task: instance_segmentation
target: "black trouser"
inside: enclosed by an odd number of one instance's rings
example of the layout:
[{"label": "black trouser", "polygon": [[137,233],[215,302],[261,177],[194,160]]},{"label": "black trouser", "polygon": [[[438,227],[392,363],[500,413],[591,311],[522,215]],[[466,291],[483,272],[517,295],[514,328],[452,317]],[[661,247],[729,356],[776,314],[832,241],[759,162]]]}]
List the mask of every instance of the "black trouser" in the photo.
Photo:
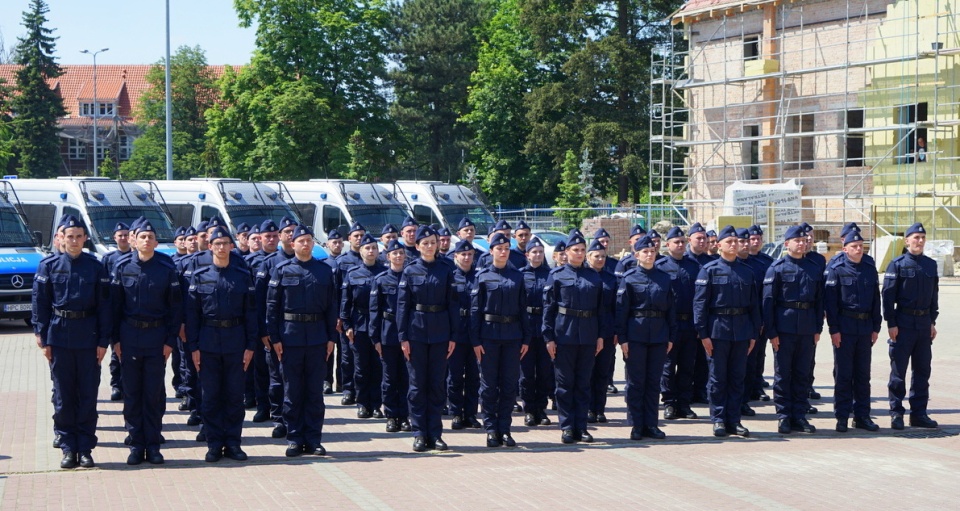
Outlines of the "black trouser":
[{"label": "black trouser", "polygon": [[225,447],[240,447],[242,427],[244,417],[243,400],[244,382],[243,351],[235,353],[222,353],[201,352],[200,361],[200,383],[202,390],[201,412],[208,448],[216,450]]},{"label": "black trouser", "polygon": [[407,362],[409,381],[408,402],[412,430],[415,437],[424,437],[428,440],[435,440],[442,436],[442,420],[441,411],[446,399],[444,384],[447,371],[447,360],[448,342],[430,343],[410,341],[410,358]]},{"label": "black trouser", "polygon": [[480,395],[481,409],[484,415],[484,428],[487,433],[494,433],[498,435],[509,434],[512,421],[512,411],[517,398],[519,374],[520,370],[520,355],[521,343],[517,340],[483,340],[484,353],[480,361],[481,385]]},{"label": "black trouser", "polygon": [[693,330],[680,330],[673,344],[673,347],[667,355],[663,367],[660,380],[660,389],[664,404],[682,407],[689,407],[693,397],[694,367],[696,360],[697,346],[702,344]]},{"label": "black trouser", "polygon": [[521,376],[520,381],[520,396],[523,401],[524,413],[538,413],[546,408],[548,404],[548,398],[552,391],[555,381],[553,362],[546,349],[545,343],[542,337],[532,337],[527,353],[520,361]]},{"label": "black trouser", "polygon": [[708,358],[710,366],[708,387],[711,418],[711,422],[732,425],[739,423],[741,419],[741,405],[744,379],[749,341],[732,341],[712,339],[713,347],[713,354]]},{"label": "black trouser", "polygon": [[625,365],[629,368],[626,389],[626,402],[628,409],[628,415],[634,428],[650,428],[658,426],[658,401],[660,390],[660,383],[667,354],[667,343],[655,343],[629,342]]},{"label": "black trouser", "polygon": [[325,405],[323,395],[323,382],[326,370],[325,358],[327,353],[327,342],[318,345],[308,346],[285,346],[281,365],[284,378],[284,392],[283,419],[288,428],[287,441],[301,445],[319,446],[322,439],[322,431],[325,415]]},{"label": "black trouser", "polygon": [[51,345],[52,359],[50,366],[54,387],[54,431],[61,436],[61,448],[64,453],[77,453],[91,451],[97,444],[96,428],[98,419],[97,410],[97,393],[100,382],[101,369],[97,361],[96,348],[82,349],[71,349]]},{"label": "black trouser", "polygon": [[448,372],[446,389],[450,415],[466,418],[476,418],[479,402],[479,396],[481,383],[479,365],[472,344],[458,342],[448,361]]},{"label": "black trouser", "polygon": [[593,370],[591,377],[591,394],[589,410],[597,414],[605,413],[605,407],[607,399],[607,388],[612,382],[612,376],[615,362],[616,348],[612,338],[603,340],[603,349],[596,355]]},{"label": "black trouser", "polygon": [[841,334],[840,348],[834,348],[835,368],[834,372],[835,384],[835,418],[844,420],[848,418],[852,412],[855,418],[869,418],[871,409],[870,398],[871,357],[873,344],[871,334],[857,335],[851,335]]},{"label": "black trouser", "polygon": [[382,401],[382,392],[381,388],[382,378],[382,365],[379,356],[366,332],[354,331],[354,342],[350,344],[354,354],[355,369],[354,381],[357,405],[365,407],[369,410],[381,409]]},{"label": "black trouser", "polygon": [[779,346],[774,355],[775,361],[774,401],[778,418],[796,420],[805,418],[809,405],[811,359],[814,355],[814,334],[805,335],[789,334],[781,333],[779,337]]},{"label": "black trouser", "polygon": [[383,376],[382,385],[382,397],[384,408],[384,413],[388,418],[405,419],[409,416],[407,397],[409,389],[409,378],[405,358],[399,345],[391,345],[381,344]]},{"label": "black trouser", "polygon": [[584,431],[587,427],[587,414],[590,403],[590,387],[592,372],[595,364],[596,344],[557,344],[555,360],[556,390],[556,400],[558,411],[558,417],[561,429],[565,431]]},{"label": "black trouser", "polygon": [[123,380],[125,381],[123,414],[126,428],[131,438],[131,448],[141,450],[159,450],[163,416],[165,409],[164,374],[166,361],[163,355],[163,348],[159,347],[154,350],[145,350],[123,349],[121,368]]}]

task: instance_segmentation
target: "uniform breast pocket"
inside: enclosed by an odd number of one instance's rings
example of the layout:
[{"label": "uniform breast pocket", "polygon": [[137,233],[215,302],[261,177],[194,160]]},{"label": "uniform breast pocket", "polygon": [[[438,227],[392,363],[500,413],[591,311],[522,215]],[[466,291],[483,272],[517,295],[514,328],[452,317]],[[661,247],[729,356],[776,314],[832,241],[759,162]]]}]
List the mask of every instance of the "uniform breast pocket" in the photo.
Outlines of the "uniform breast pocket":
[{"label": "uniform breast pocket", "polygon": [[729,284],[730,280],[728,276],[724,275],[714,275],[711,279],[711,283],[715,285],[725,285]]},{"label": "uniform breast pocket", "polygon": [[303,307],[305,303],[303,287],[299,276],[285,276],[281,278],[280,284],[283,289],[283,294],[286,308],[295,309]]},{"label": "uniform breast pocket", "polygon": [[426,282],[426,276],[420,275],[412,275],[407,277],[408,284],[414,292],[420,291]]},{"label": "uniform breast pocket", "polygon": [[792,283],[797,281],[797,273],[795,272],[783,272],[785,273],[781,273],[781,281],[783,282],[787,282]]},{"label": "uniform breast pocket", "polygon": [[856,303],[859,298],[859,286],[856,277],[840,277],[839,279],[841,286],[841,293],[844,303]]},{"label": "uniform breast pocket", "polygon": [[916,278],[916,269],[912,268],[900,268],[898,273],[899,277],[904,278]]},{"label": "uniform breast pocket", "polygon": [[65,273],[52,273],[49,278],[54,291],[57,296],[64,296],[68,292],[69,286],[69,274]]},{"label": "uniform breast pocket", "polygon": [[213,315],[218,311],[218,306],[216,294],[215,283],[208,284],[199,284],[196,289],[196,294],[199,300],[204,315]]},{"label": "uniform breast pocket", "polygon": [[557,280],[558,287],[560,288],[560,298],[563,305],[571,305],[575,302],[576,296],[578,293],[576,278],[561,278]]},{"label": "uniform breast pocket", "polygon": [[137,286],[139,278],[135,275],[123,275],[120,280],[121,284],[124,289],[124,293],[127,301],[138,302]]}]

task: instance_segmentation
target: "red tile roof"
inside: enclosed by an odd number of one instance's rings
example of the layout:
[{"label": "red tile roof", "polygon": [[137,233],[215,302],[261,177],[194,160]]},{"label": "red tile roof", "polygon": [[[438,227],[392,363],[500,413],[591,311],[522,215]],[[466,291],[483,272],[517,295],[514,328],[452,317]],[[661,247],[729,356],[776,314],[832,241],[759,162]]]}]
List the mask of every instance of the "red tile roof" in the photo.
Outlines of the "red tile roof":
[{"label": "red tile roof", "polygon": [[[119,116],[132,118],[142,95],[150,86],[145,77],[153,65],[97,65],[97,94],[99,102],[116,101]],[[79,117],[79,108],[80,100],[93,101],[93,65],[61,65],[64,75],[50,81],[51,88],[58,90],[62,98],[69,118]],[[6,86],[15,86],[17,65],[0,65],[0,80],[6,80]],[[208,66],[216,79],[224,73],[225,66]]]}]

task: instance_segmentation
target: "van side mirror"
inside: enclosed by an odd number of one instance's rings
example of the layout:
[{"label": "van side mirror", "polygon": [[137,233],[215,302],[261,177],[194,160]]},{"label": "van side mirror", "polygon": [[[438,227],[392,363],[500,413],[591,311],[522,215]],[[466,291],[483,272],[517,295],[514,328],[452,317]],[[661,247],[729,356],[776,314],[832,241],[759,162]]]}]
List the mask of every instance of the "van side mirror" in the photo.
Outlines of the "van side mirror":
[{"label": "van side mirror", "polygon": [[84,244],[84,248],[88,249],[88,251],[92,254],[96,254],[97,252],[96,248],[93,243],[89,236],[87,240]]},{"label": "van side mirror", "polygon": [[42,232],[40,231],[33,231],[32,234],[35,246],[40,247],[43,245],[43,239]]}]

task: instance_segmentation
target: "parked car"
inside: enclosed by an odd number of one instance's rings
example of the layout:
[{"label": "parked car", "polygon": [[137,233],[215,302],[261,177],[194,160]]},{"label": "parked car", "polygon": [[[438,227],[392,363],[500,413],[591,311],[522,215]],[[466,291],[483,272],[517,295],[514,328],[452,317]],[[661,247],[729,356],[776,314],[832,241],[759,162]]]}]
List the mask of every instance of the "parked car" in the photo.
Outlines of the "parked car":
[{"label": "parked car", "polygon": [[553,266],[553,259],[554,245],[559,241],[567,239],[567,234],[558,231],[546,230],[541,231],[532,231],[533,236],[539,238],[544,245],[546,261],[548,265]]}]

